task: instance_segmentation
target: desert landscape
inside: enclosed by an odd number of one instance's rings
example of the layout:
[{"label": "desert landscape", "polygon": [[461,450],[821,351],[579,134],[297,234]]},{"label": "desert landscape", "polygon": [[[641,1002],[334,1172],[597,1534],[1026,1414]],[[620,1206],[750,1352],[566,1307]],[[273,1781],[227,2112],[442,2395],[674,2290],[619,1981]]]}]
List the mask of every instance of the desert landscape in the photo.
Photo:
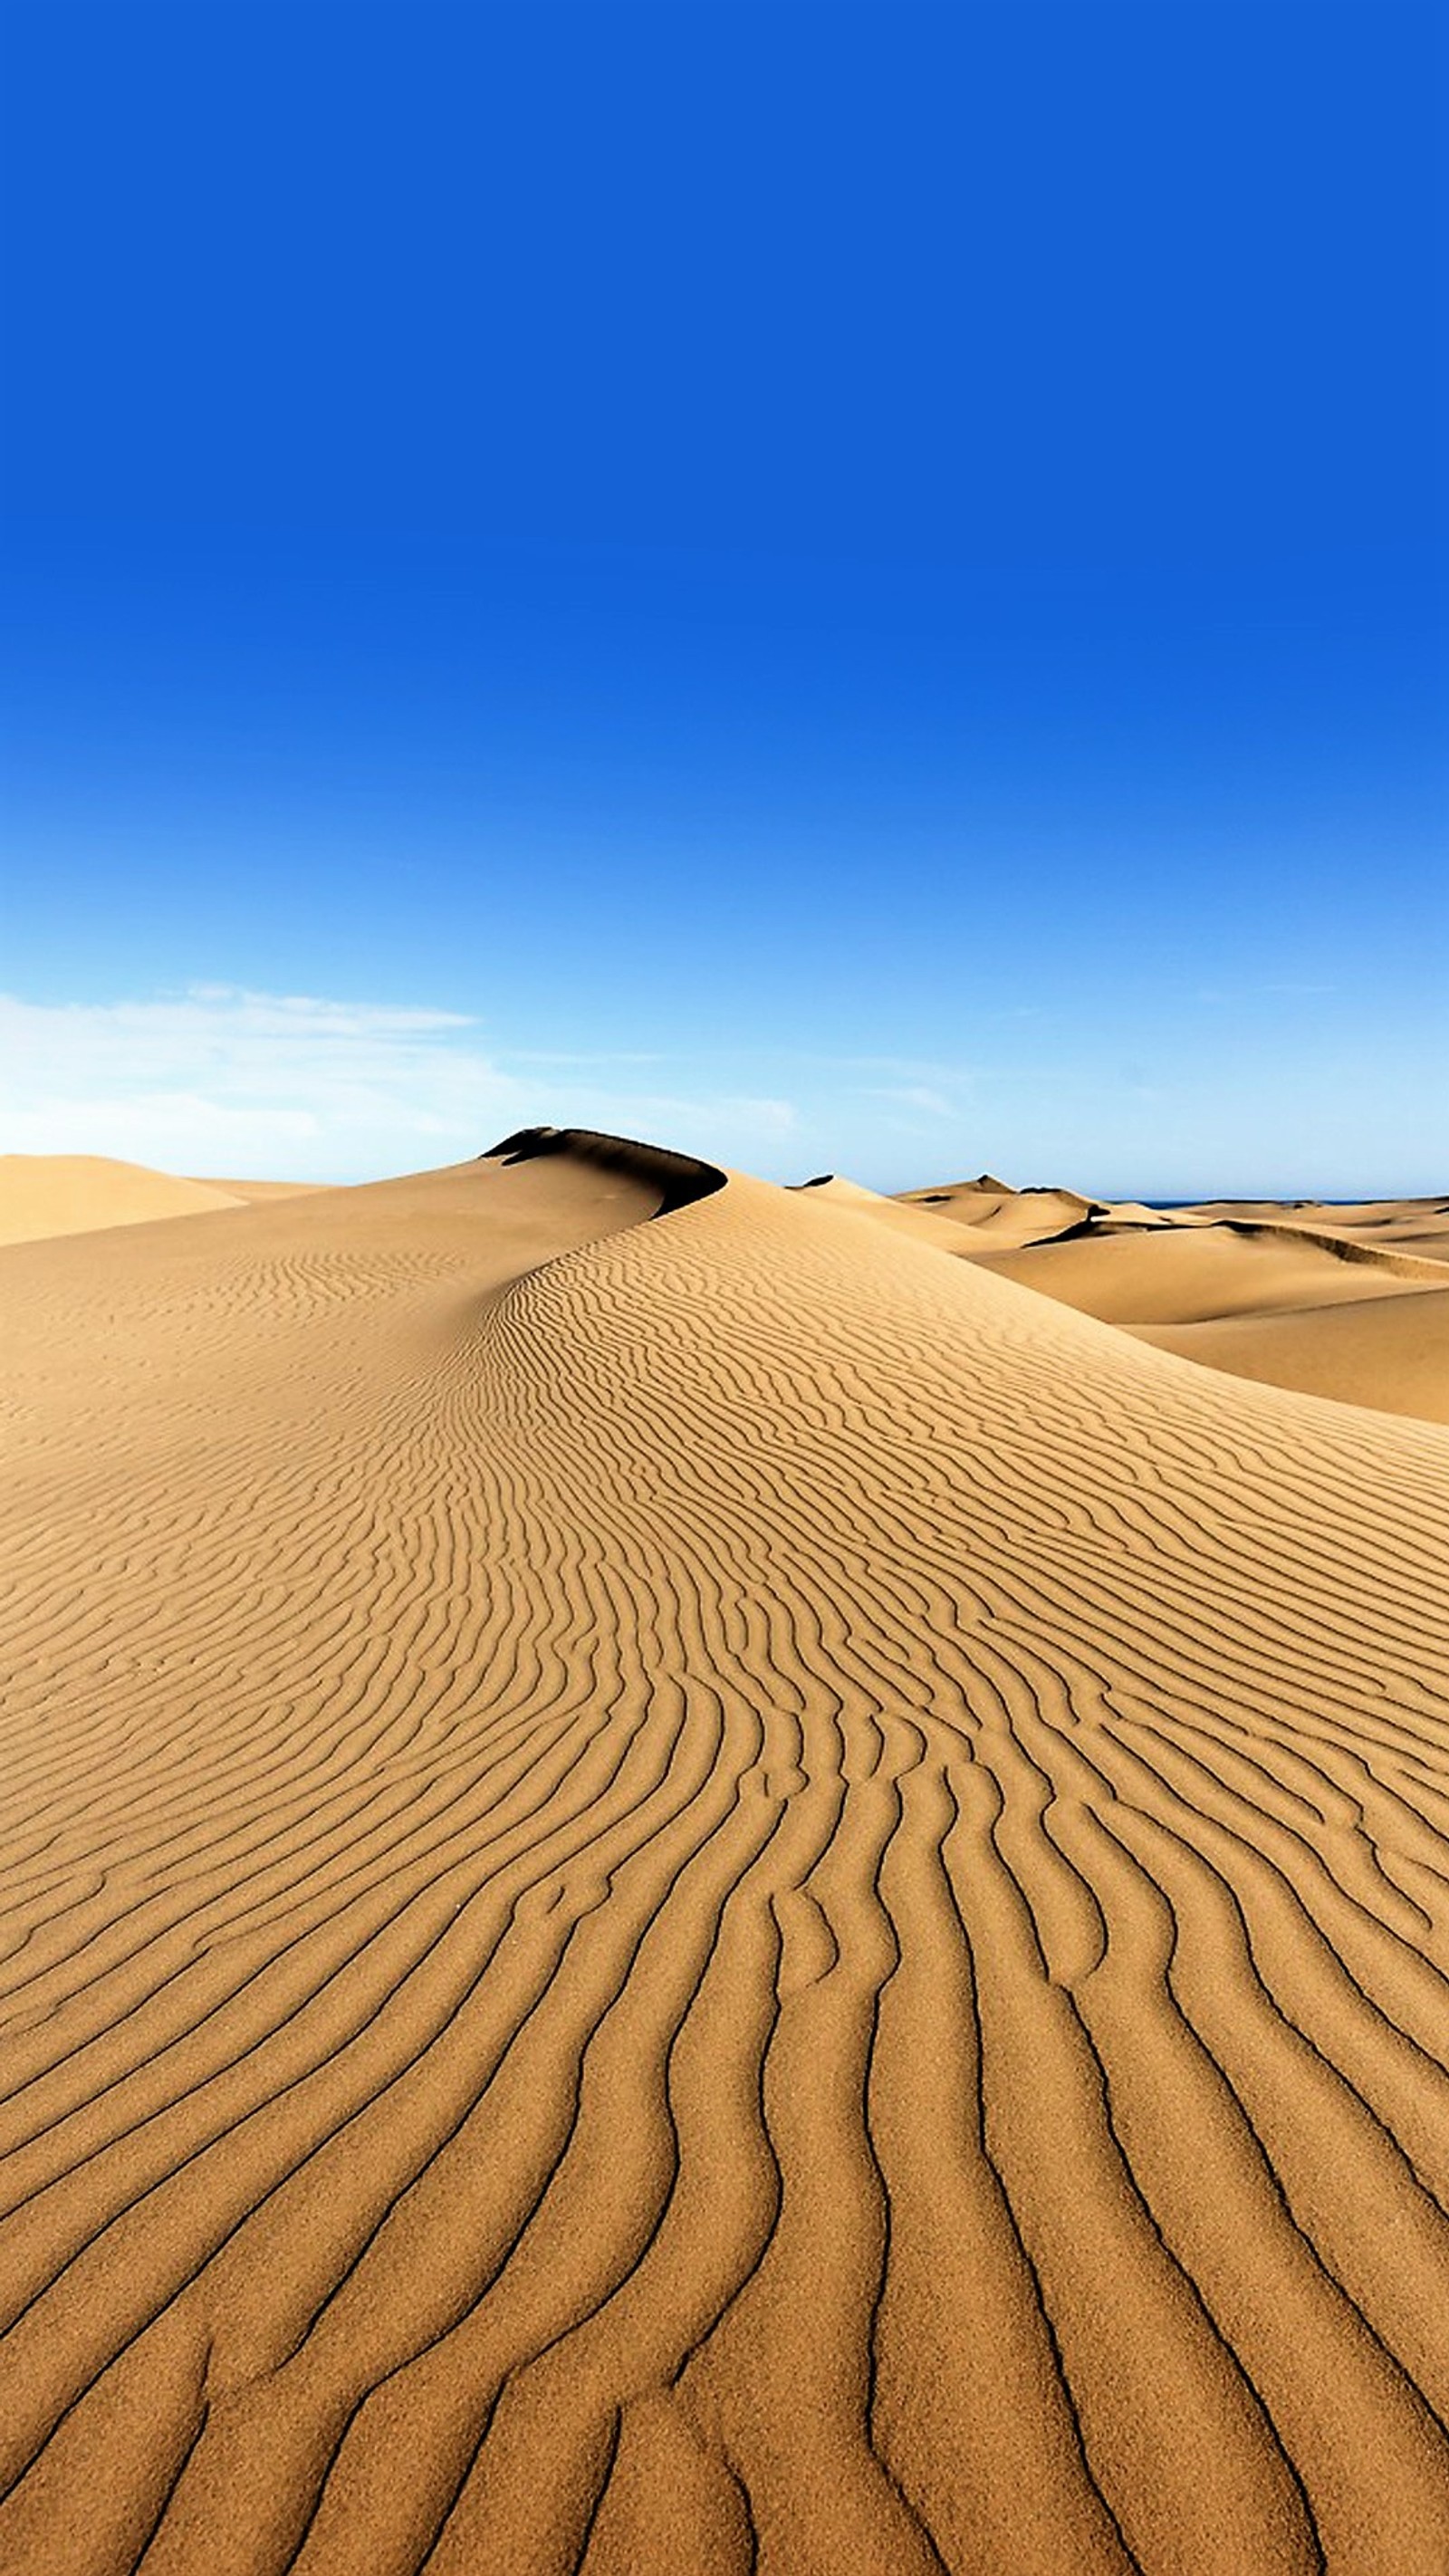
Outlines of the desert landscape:
[{"label": "desert landscape", "polygon": [[1434,0],[980,0],[903,8],[886,0],[9,0],[0,95],[0,842],[0,2576],[1449,2576],[1449,970],[1444,13]]},{"label": "desert landscape", "polygon": [[1449,2534],[1449,1200],[1151,1208],[979,1178],[882,1197],[833,1176],[788,1189],[620,1138],[536,1128],[456,1167],[349,1189],[183,1179],[81,1156],[0,1163],[5,1451],[0,2567],[55,2576],[398,2576],[584,2570],[591,2576],[925,2576],[1443,2574]]}]

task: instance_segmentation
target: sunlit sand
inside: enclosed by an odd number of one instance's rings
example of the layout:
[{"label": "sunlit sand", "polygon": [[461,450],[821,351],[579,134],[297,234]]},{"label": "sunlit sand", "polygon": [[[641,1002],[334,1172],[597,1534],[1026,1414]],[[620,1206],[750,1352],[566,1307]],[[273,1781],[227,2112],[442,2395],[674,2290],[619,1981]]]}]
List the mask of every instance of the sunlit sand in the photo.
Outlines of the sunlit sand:
[{"label": "sunlit sand", "polygon": [[1449,2533],[1449,1203],[1156,1211],[984,1181],[881,1199],[838,1180],[790,1191],[617,1141],[537,1130],[478,1163],[362,1188],[273,1196],[98,1164],[0,1178],[24,1234],[0,1258],[6,1356],[3,2097],[0,2101],[0,2566],[52,2576],[406,2576],[574,2570],[610,2576],[1341,2570],[1444,2576]]}]

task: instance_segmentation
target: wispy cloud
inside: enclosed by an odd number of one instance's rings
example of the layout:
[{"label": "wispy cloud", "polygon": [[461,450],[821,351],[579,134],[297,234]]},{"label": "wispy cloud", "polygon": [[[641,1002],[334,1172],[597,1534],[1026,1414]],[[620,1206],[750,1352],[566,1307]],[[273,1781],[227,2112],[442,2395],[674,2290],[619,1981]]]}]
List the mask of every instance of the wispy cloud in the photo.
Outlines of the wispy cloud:
[{"label": "wispy cloud", "polygon": [[544,1066],[559,1068],[609,1067],[653,1065],[665,1060],[657,1051],[613,1050],[525,1049],[509,1048],[508,1062],[515,1066]]},{"label": "wispy cloud", "polygon": [[636,1082],[649,1056],[531,1056],[486,1045],[478,1022],[462,1014],[417,1007],[266,994],[210,982],[152,998],[58,1007],[0,995],[0,1151],[102,1153],[183,1171],[349,1179],[465,1158],[510,1129],[545,1120],[606,1126],[741,1160],[793,1130],[797,1112],[789,1099],[724,1089],[715,1094]]}]

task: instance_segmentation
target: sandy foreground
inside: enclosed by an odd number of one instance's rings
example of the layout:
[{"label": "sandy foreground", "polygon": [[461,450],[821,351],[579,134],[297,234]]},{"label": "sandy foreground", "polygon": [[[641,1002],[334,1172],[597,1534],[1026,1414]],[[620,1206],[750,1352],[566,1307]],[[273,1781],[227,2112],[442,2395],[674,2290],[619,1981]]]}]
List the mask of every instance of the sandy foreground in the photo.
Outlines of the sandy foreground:
[{"label": "sandy foreground", "polygon": [[[540,1135],[505,1156],[371,1188],[224,1202],[5,1250],[0,1937],[0,2567],[63,2576],[406,2576],[878,2572],[1445,2575],[1449,2536],[1449,1430],[1432,1418],[1449,1210],[1114,1212],[1069,1192],[784,1190],[605,1140]],[[1347,1402],[1269,1382],[1275,1366],[1338,1375]]]}]

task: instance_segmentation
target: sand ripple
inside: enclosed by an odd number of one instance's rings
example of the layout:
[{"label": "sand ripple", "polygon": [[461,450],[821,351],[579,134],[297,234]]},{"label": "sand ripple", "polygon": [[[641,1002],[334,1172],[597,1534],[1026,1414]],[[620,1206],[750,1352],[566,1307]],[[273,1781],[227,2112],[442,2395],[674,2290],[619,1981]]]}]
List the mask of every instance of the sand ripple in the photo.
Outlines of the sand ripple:
[{"label": "sand ripple", "polygon": [[[1434,2571],[1449,2566],[1449,1435],[1200,1371],[833,1202],[739,1180],[658,1220],[567,1156],[507,1167],[128,1233],[104,1272],[80,1245],[6,1255],[18,1351],[6,1496],[0,2565],[205,2576],[884,2571]],[[500,1260],[497,1225],[540,1189],[539,1235]]]}]

